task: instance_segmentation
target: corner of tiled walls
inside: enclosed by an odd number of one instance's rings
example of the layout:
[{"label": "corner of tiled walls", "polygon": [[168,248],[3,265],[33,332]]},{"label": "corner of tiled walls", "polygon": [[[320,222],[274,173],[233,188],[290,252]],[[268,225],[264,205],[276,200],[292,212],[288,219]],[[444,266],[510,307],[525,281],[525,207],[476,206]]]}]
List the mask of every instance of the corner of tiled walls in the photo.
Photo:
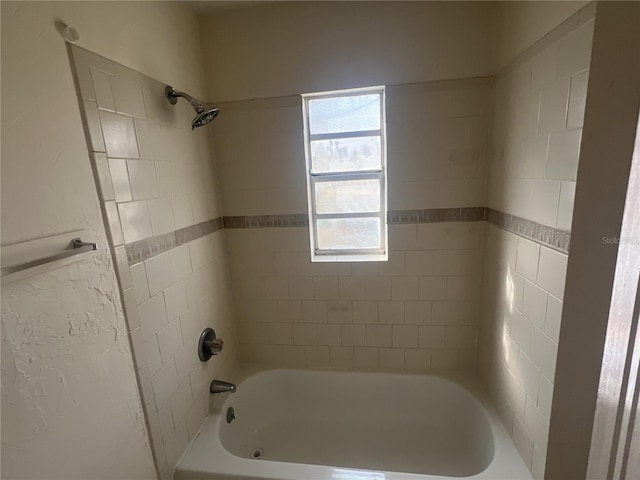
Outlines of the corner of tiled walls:
[{"label": "corner of tiled walls", "polygon": [[[187,103],[171,106],[164,97],[164,84],[73,45],[72,54],[94,170],[117,270],[135,364],[157,469],[162,479],[172,478],[173,468],[204,420],[209,408],[208,384],[215,375],[225,376],[233,368],[236,356],[234,311],[221,227],[220,209],[209,140],[205,131],[190,131],[193,111]],[[225,342],[223,353],[204,364],[199,361],[196,350],[199,333],[209,325]]]},{"label": "corner of tiled walls", "polygon": [[241,358],[245,361],[296,367],[424,372],[432,370],[455,369],[472,370],[475,365],[476,335],[479,318],[484,234],[483,209],[467,209],[476,215],[465,216],[465,207],[484,207],[492,80],[488,78],[476,78],[387,87],[388,171],[390,220],[389,233],[389,262],[339,263],[314,263],[310,261],[303,145],[300,97],[291,97],[223,103],[213,134],[225,213],[225,230],[235,297]]},{"label": "corner of tiled walls", "polygon": [[478,345],[479,370],[503,421],[522,457],[536,479],[543,478],[544,472],[568,248],[565,242],[569,238],[592,40],[594,7],[593,3],[567,20],[519,56],[496,76],[494,96],[492,154],[489,166],[488,211],[503,212],[490,217],[498,219],[487,226],[483,288],[483,314]]}]

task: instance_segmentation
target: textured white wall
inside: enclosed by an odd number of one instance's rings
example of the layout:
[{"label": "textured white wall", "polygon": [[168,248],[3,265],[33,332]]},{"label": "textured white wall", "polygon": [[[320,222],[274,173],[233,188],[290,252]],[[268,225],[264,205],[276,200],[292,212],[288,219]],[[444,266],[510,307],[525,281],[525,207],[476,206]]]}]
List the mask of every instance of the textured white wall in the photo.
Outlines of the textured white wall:
[{"label": "textured white wall", "polygon": [[81,45],[163,80],[173,82],[201,96],[203,89],[200,62],[200,47],[195,16],[184,6],[164,3],[84,2],[2,2],[2,245],[87,227],[102,247],[96,258],[4,287],[2,294],[2,470],[3,478],[155,478],[155,473],[147,438],[122,311],[99,208],[66,47],[54,26],[54,19],[63,19],[80,31]]}]

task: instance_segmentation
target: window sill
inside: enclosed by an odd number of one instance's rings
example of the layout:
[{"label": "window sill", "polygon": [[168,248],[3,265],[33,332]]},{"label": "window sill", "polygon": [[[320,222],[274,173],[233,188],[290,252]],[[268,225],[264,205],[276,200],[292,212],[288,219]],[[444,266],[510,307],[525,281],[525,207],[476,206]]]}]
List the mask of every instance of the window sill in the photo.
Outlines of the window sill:
[{"label": "window sill", "polygon": [[377,262],[388,261],[388,254],[386,253],[366,254],[348,254],[326,255],[316,255],[312,254],[311,259],[312,262],[324,263],[331,262]]}]

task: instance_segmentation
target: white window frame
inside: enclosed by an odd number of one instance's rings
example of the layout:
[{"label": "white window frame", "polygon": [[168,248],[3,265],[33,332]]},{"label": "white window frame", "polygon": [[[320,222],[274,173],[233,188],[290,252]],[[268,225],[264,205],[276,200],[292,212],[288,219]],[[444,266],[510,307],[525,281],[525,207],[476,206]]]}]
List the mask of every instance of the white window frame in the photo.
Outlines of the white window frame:
[{"label": "white window frame", "polygon": [[[304,143],[306,166],[307,188],[311,258],[312,262],[371,261],[388,261],[387,196],[386,161],[386,121],[385,86],[368,87],[306,94],[302,95],[303,122],[304,126]],[[309,116],[309,101],[325,98],[368,95],[374,93],[380,95],[380,130],[355,131],[321,134],[310,134]],[[381,168],[374,170],[364,170],[326,173],[312,173],[311,152],[311,140],[324,140],[365,137],[366,136],[380,136],[381,156]],[[328,181],[366,180],[369,179],[380,179],[380,212],[374,213],[346,213],[320,214],[316,213],[315,190],[315,184]],[[318,249],[317,242],[316,219],[380,218],[381,232],[380,249]]]}]

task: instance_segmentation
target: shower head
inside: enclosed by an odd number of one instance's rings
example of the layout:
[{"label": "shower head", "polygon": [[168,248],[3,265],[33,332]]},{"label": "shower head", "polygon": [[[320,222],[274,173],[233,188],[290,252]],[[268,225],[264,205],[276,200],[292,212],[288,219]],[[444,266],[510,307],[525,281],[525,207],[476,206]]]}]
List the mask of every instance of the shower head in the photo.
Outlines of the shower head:
[{"label": "shower head", "polygon": [[219,109],[217,108],[211,107],[204,110],[196,115],[192,122],[192,129],[200,127],[208,123],[217,117],[219,113]]},{"label": "shower head", "polygon": [[165,86],[165,95],[170,104],[175,105],[179,97],[182,97],[189,101],[189,102],[196,112],[197,114],[192,123],[192,129],[200,127],[212,121],[219,113],[219,109],[210,106],[206,106],[191,96],[170,86]]}]

